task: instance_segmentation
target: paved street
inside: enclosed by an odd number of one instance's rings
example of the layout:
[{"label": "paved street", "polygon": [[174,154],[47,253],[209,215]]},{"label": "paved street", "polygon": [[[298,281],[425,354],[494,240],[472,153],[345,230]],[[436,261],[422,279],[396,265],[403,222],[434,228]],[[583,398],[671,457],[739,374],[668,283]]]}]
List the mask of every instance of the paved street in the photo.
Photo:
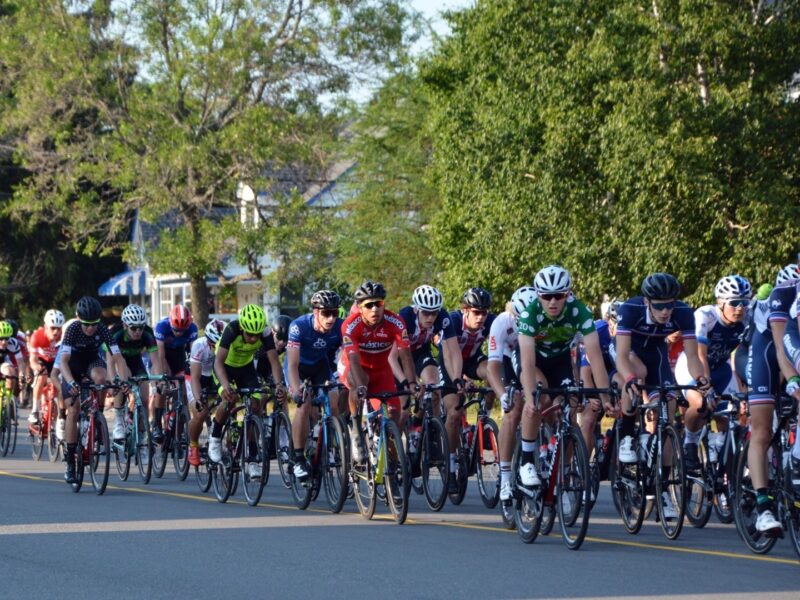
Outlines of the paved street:
[{"label": "paved street", "polygon": [[470,598],[665,597],[800,598],[800,563],[787,541],[780,541],[771,554],[761,558],[746,551],[733,528],[712,520],[703,531],[686,526],[678,542],[665,540],[657,523],[648,521],[638,536],[626,535],[612,506],[608,487],[604,487],[593,513],[587,540],[578,552],[567,551],[557,531],[525,546],[514,532],[503,530],[498,512],[485,510],[472,480],[465,503],[457,507],[447,504],[441,513],[429,513],[422,496],[413,496],[408,522],[402,526],[393,525],[381,504],[373,522],[363,520],[350,500],[343,515],[330,515],[322,498],[303,513],[295,509],[274,468],[260,506],[247,507],[240,492],[224,506],[197,489],[192,472],[186,482],[177,481],[170,461],[164,478],[142,486],[134,469],[128,482],[119,482],[112,461],[109,487],[104,497],[94,495],[88,476],[80,493],[74,494],[62,480],[63,465],[43,462],[33,463],[28,442],[21,434],[15,455],[0,460],[0,574],[3,598],[48,597],[63,594],[92,595],[119,598],[215,597],[354,598]]}]

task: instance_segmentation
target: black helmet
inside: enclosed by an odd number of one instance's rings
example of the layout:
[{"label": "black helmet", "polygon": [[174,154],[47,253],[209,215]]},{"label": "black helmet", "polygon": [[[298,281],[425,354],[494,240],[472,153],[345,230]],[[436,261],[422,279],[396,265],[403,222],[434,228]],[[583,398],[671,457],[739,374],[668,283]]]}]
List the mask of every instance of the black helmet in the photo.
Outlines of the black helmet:
[{"label": "black helmet", "polygon": [[382,284],[367,280],[361,284],[361,286],[355,291],[354,296],[357,303],[360,303],[368,299],[385,299],[386,295],[386,292]]},{"label": "black helmet", "polygon": [[99,321],[102,313],[102,308],[99,302],[95,297],[85,296],[78,301],[76,308],[76,316],[83,321]]},{"label": "black helmet", "polygon": [[10,324],[13,330],[13,334],[12,337],[16,337],[18,332],[19,332],[20,328],[19,324],[14,320],[12,319],[6,319],[6,322]]},{"label": "black helmet", "polygon": [[279,315],[274,321],[272,325],[272,329],[275,335],[275,338],[279,341],[286,342],[288,339],[288,333],[290,324],[292,320],[288,315]]},{"label": "black helmet", "polygon": [[472,308],[487,310],[490,308],[492,299],[490,293],[486,290],[480,287],[472,287],[465,292],[462,298],[462,305]]},{"label": "black helmet", "polygon": [[661,300],[674,299],[679,297],[681,290],[680,284],[674,276],[666,273],[659,272],[649,275],[643,280],[641,288],[643,296],[649,299]]},{"label": "black helmet", "polygon": [[311,307],[319,309],[337,309],[341,304],[341,300],[338,294],[331,290],[320,290],[313,294],[311,298]]}]

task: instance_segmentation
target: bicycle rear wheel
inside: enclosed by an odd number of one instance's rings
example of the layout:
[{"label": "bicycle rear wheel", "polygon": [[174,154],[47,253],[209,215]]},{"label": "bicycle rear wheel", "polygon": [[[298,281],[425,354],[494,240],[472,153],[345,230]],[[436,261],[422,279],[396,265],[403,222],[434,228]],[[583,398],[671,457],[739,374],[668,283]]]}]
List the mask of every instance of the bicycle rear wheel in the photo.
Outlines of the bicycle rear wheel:
[{"label": "bicycle rear wheel", "polygon": [[94,414],[94,429],[89,450],[89,469],[93,487],[97,495],[101,495],[105,492],[109,477],[111,448],[109,442],[109,434],[106,420],[101,411]]},{"label": "bicycle rear wheel", "polygon": [[175,425],[173,435],[173,443],[172,452],[173,464],[178,480],[184,481],[188,475],[189,469],[188,455],[189,443],[188,426],[190,418],[188,410],[185,406],[181,406],[180,410],[176,414]]},{"label": "bicycle rear wheel", "polygon": [[231,439],[231,432],[230,423],[228,420],[223,427],[221,439],[222,441],[222,458],[220,462],[216,463],[214,474],[213,483],[216,499],[221,503],[225,503],[232,494],[234,490],[234,473],[235,449]]},{"label": "bicycle rear wheel", "polygon": [[212,466],[208,456],[208,437],[210,429],[210,422],[206,420],[203,425],[198,441],[201,464],[194,467],[195,471],[195,476],[198,487],[202,493],[208,493],[212,483]]},{"label": "bicycle rear wheel", "polygon": [[714,496],[714,478],[713,474],[717,463],[710,463],[707,442],[704,438],[698,445],[698,456],[701,468],[699,473],[686,473],[686,518],[695,528],[703,528],[707,523],[711,515]]},{"label": "bicycle rear wheel", "polygon": [[[744,543],[754,554],[767,554],[776,543],[776,537],[758,531],[755,526],[758,515],[756,508],[756,494],[751,480],[748,462],[749,439],[743,444],[739,454],[734,485],[735,492],[733,506],[733,512],[737,530]],[[767,461],[770,480],[775,480],[775,469],[771,461]]]},{"label": "bicycle rear wheel", "polygon": [[152,473],[152,462],[153,446],[149,421],[143,407],[136,407],[135,412],[134,426],[136,430],[134,437],[136,444],[135,453],[137,466],[141,480],[145,484],[149,483]]},{"label": "bicycle rear wheel", "polygon": [[[408,463],[409,476],[411,488],[416,493],[420,495],[424,493],[421,472],[421,455],[419,447],[419,438],[416,443],[416,447],[413,452],[410,446],[412,432],[409,430],[410,418],[406,423],[404,434],[404,446]],[[420,431],[415,434],[420,437]]]},{"label": "bicycle rear wheel", "polygon": [[612,449],[613,455],[611,459],[609,478],[611,485],[612,497],[626,531],[631,534],[637,534],[641,528],[645,516],[646,494],[645,477],[646,465],[641,461],[630,464],[620,462],[618,451],[619,438]]},{"label": "bicycle rear wheel", "polygon": [[483,448],[478,448],[479,438],[477,432],[473,439],[473,459],[476,464],[476,475],[479,493],[482,501],[487,508],[491,509],[495,507],[499,501],[500,489],[499,431],[496,423],[490,418],[485,418],[483,422],[483,430],[482,434]]},{"label": "bicycle rear wheel", "polygon": [[57,462],[60,456],[61,450],[61,445],[57,437],[56,432],[58,417],[58,407],[55,399],[50,399],[50,420],[47,433],[48,441],[48,449],[49,459],[51,463]]},{"label": "bicycle rear wheel", "polygon": [[131,454],[129,451],[129,446],[131,437],[131,433],[127,432],[125,441],[121,444],[115,442],[111,442],[115,459],[115,463],[119,479],[122,481],[126,481],[128,479],[130,471]]},{"label": "bicycle rear wheel", "polygon": [[265,481],[263,474],[268,467],[266,465],[269,461],[269,454],[266,447],[262,421],[258,416],[250,416],[245,422],[242,432],[243,439],[241,457],[241,481],[245,497],[250,506],[256,506],[259,502],[263,492]]},{"label": "bicycle rear wheel", "polygon": [[[684,520],[686,507],[686,482],[681,443],[677,431],[674,426],[668,425],[663,430],[662,440],[657,459],[661,461],[662,466],[656,477],[656,496],[655,501],[662,530],[667,538],[671,540],[677,539],[681,532]],[[665,518],[665,503],[663,497],[665,491],[671,499],[677,513],[675,518]]]},{"label": "bicycle rear wheel", "polygon": [[10,430],[9,453],[14,454],[16,447],[18,432],[18,410],[14,398],[9,398],[9,420]]},{"label": "bicycle rear wheel", "polygon": [[41,458],[43,452],[43,448],[45,444],[46,434],[43,430],[44,424],[40,416],[36,423],[28,425],[31,438],[31,447],[33,460],[38,462]]},{"label": "bicycle rear wheel", "polygon": [[421,466],[423,486],[427,503],[431,510],[438,511],[442,508],[447,497],[447,489],[449,474],[449,450],[446,432],[441,421],[437,416],[424,421],[420,443],[421,447]]},{"label": "bicycle rear wheel", "polygon": [[292,428],[290,420],[285,411],[281,410],[278,413],[274,423],[274,445],[279,471],[283,485],[287,488],[291,488],[292,484],[292,461],[294,451],[292,439]]},{"label": "bicycle rear wheel", "polygon": [[[800,509],[794,506],[789,506],[789,511],[786,517],[789,534],[792,544],[797,555],[800,557]],[[788,448],[786,451],[790,451]]]},{"label": "bicycle rear wheel", "polygon": [[561,456],[559,461],[557,482],[556,503],[563,539],[568,548],[575,550],[580,547],[585,537],[588,526],[591,507],[590,495],[592,482],[588,461],[588,454],[582,434],[578,428],[573,426],[565,436],[560,449]]},{"label": "bicycle rear wheel", "polygon": [[452,504],[457,505],[461,504],[465,496],[468,484],[468,463],[466,453],[468,449],[463,448],[461,436],[459,434],[458,441],[458,445],[456,449],[456,457],[457,470],[455,476],[456,477],[457,491],[448,495]]},{"label": "bicycle rear wheel", "polygon": [[79,440],[75,453],[74,461],[75,465],[75,480],[73,483],[69,484],[73,492],[77,493],[81,489],[84,477],[84,466],[85,468],[83,453],[83,448]]},{"label": "bicycle rear wheel", "polygon": [[[361,462],[356,462],[352,456],[352,451],[351,456],[350,468],[354,497],[360,513],[364,518],[369,520],[373,517],[376,506],[376,493],[374,479],[374,469],[367,451]],[[359,427],[359,434],[361,447],[366,449],[367,445],[364,436],[363,428]]]},{"label": "bicycle rear wheel", "polygon": [[[721,481],[715,479],[714,498],[713,506],[716,516],[721,523],[728,524],[734,521],[733,507],[735,491],[733,485],[735,479],[736,463],[738,456],[732,451],[720,453],[720,459],[725,461],[721,477]],[[726,447],[728,447],[729,442],[726,438]]]},{"label": "bicycle rear wheel", "polygon": [[513,503],[513,515],[515,527],[520,538],[524,542],[529,544],[534,542],[540,532],[544,507],[542,492],[542,485],[532,489],[524,487],[519,477],[519,470],[521,458],[521,446],[519,441],[512,460],[512,481],[514,482],[515,496]]},{"label": "bicycle rear wheel", "polygon": [[393,421],[387,421],[386,426],[386,469],[384,475],[384,484],[386,488],[388,505],[396,523],[403,524],[408,514],[410,485],[407,463],[399,429]]},{"label": "bicycle rear wheel", "polygon": [[345,434],[340,419],[336,418],[330,418],[325,421],[327,447],[322,455],[323,475],[323,482],[326,496],[330,510],[334,513],[339,513],[342,509],[347,497],[348,485],[348,473],[347,468],[349,461],[345,439]]},{"label": "bicycle rear wheel", "polygon": [[172,444],[173,431],[165,431],[162,425],[163,439],[160,443],[153,441],[153,455],[152,457],[153,469],[152,473],[154,477],[158,479],[162,478],[165,472],[166,466],[168,460],[170,447]]}]

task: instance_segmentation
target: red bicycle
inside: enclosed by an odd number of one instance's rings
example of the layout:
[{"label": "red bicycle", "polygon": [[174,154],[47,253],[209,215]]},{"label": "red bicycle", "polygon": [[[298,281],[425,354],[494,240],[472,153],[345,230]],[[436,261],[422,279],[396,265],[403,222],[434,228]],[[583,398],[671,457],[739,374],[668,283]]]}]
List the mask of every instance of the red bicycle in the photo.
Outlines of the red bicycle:
[{"label": "red bicycle", "polygon": [[109,476],[111,449],[107,424],[106,420],[100,407],[100,392],[107,389],[118,389],[123,386],[112,384],[94,384],[88,381],[81,381],[80,386],[80,405],[78,443],[74,458],[75,462],[75,481],[69,484],[74,492],[78,492],[82,486],[84,475],[84,469],[88,466],[94,490],[100,496],[105,492]]},{"label": "red bicycle", "polygon": [[[56,436],[55,423],[58,414],[57,397],[55,387],[52,382],[48,380],[42,392],[42,401],[37,422],[29,424],[29,432],[32,442],[32,456],[35,461],[40,461],[46,439],[50,462],[54,463],[58,460],[61,446]],[[36,375],[38,377],[47,375]]]}]

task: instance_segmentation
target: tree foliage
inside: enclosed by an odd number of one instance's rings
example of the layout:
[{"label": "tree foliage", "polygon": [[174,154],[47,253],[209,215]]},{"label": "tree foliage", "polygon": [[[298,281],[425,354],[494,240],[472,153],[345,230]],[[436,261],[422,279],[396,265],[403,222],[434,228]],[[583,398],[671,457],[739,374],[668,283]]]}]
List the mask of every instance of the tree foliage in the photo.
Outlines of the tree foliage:
[{"label": "tree foliage", "polygon": [[800,104],[787,95],[793,75],[800,67],[800,5],[796,3],[589,0],[585,2],[486,0],[451,17],[454,32],[423,66],[422,76],[432,97],[429,119],[434,153],[429,167],[442,201],[431,228],[431,244],[444,272],[445,288],[453,294],[475,281],[505,294],[526,283],[544,264],[560,263],[573,271],[580,295],[597,302],[604,291],[619,295],[635,293],[643,276],[659,269],[675,273],[695,300],[707,299],[717,278],[738,271],[758,282],[773,278],[777,267],[793,258],[798,231]]}]

